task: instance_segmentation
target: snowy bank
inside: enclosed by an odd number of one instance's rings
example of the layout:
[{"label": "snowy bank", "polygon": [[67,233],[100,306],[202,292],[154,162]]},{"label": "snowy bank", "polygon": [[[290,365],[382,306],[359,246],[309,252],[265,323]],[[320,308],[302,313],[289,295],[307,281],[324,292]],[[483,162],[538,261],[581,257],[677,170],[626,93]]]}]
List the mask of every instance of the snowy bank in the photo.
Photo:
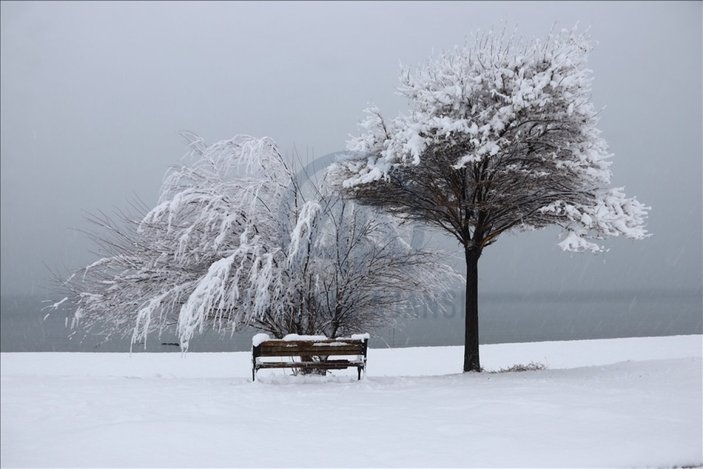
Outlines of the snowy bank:
[{"label": "snowy bank", "polygon": [[548,370],[520,373],[460,374],[461,347],[370,350],[368,376],[358,383],[354,371],[325,378],[287,376],[285,371],[262,372],[256,383],[250,382],[251,359],[249,353],[165,354],[2,353],[2,466],[358,466],[670,466],[703,463],[701,348],[703,337],[692,336],[490,345],[482,346],[484,367],[494,369],[537,360],[548,365]]}]

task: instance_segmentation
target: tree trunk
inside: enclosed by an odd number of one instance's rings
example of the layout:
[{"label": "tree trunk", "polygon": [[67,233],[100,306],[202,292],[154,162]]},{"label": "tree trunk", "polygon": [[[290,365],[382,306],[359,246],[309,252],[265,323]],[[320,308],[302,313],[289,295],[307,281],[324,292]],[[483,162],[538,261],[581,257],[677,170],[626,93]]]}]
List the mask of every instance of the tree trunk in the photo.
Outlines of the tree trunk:
[{"label": "tree trunk", "polygon": [[478,262],[481,254],[481,250],[471,249],[465,249],[466,267],[465,317],[465,342],[463,372],[475,371],[479,372],[481,371],[479,355],[479,329],[478,306]]}]

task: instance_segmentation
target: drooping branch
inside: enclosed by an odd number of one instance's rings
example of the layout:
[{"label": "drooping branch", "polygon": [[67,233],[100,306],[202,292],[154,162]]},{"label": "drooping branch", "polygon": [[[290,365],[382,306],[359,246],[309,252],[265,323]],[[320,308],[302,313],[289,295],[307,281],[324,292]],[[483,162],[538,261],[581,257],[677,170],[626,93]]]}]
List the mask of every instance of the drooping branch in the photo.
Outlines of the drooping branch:
[{"label": "drooping branch", "polygon": [[[93,218],[97,230],[89,234],[98,246],[99,260],[74,274],[64,285],[76,307],[75,318],[80,325],[128,335],[134,343],[143,343],[152,333],[175,327],[183,349],[187,349],[191,339],[208,327],[227,332],[251,326],[281,337],[288,333],[332,335],[362,331],[392,322],[396,314],[408,309],[412,297],[431,298],[447,289],[456,276],[429,252],[413,250],[403,241],[396,221],[340,199],[334,192],[314,185],[309,201],[301,183],[270,140],[239,137],[208,146],[190,134],[190,152],[187,163],[168,172],[156,207],[131,216],[123,214],[118,224],[102,213]],[[431,279],[420,284],[419,278]]]}]

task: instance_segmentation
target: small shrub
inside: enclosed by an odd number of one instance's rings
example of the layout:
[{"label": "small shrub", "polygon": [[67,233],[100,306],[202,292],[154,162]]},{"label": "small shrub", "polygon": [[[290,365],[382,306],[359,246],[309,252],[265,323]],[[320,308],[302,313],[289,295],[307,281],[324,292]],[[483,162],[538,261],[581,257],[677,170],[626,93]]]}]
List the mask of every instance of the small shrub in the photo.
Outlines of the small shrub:
[{"label": "small shrub", "polygon": [[506,368],[502,368],[496,371],[491,372],[493,373],[519,372],[532,371],[536,371],[543,370],[547,368],[545,364],[537,362],[531,362],[527,364],[516,364]]}]

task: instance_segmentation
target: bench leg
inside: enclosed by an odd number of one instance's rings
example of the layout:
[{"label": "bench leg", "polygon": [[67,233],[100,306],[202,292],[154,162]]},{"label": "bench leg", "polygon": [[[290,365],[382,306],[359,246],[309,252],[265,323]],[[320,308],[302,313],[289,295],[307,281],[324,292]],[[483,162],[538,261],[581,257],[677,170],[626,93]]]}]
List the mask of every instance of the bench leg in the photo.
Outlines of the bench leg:
[{"label": "bench leg", "polygon": [[361,376],[361,367],[357,367],[358,375],[358,380],[360,380]]},{"label": "bench leg", "polygon": [[256,371],[256,369],[254,368],[252,368],[252,380],[255,381]]}]

